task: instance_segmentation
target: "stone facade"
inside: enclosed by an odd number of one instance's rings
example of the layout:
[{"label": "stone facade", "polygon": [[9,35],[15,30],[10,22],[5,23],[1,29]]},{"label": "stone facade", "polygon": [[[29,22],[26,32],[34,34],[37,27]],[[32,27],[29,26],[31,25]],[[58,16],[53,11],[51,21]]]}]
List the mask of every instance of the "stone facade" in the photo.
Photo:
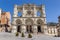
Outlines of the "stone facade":
[{"label": "stone facade", "polygon": [[57,25],[53,26],[50,25],[49,27],[47,24],[47,29],[44,30],[48,31],[46,33],[47,35],[56,36],[60,36],[60,16],[58,17],[58,21]]},{"label": "stone facade", "polygon": [[[45,32],[44,29],[47,28],[46,23],[46,18],[45,9],[45,5],[36,6],[35,4],[25,4],[21,6],[17,5],[14,6],[14,13],[12,23],[12,32],[15,32],[13,33],[18,32],[23,32],[26,33],[24,32],[31,33],[37,33],[41,32],[44,33]],[[21,11],[22,15],[19,17],[17,16],[19,11],[20,13]],[[41,13],[39,16],[36,15],[38,11]]]},{"label": "stone facade", "polygon": [[54,36],[56,35],[57,37],[58,33],[57,28],[56,27],[58,26],[47,26],[47,33],[45,34],[49,35]]},{"label": "stone facade", "polygon": [[[12,19],[12,31],[14,34],[15,32],[20,32],[21,33],[21,32],[24,32],[24,33],[43,33],[48,35],[57,36],[57,35],[60,35],[60,32],[58,31],[60,29],[59,26],[60,25],[60,21],[59,21],[59,23],[56,25],[55,26],[48,26],[46,22],[45,5],[36,6],[35,4],[24,4],[25,5],[19,6],[19,5],[16,5],[14,6],[14,14],[13,14],[13,19]],[[17,16],[20,15],[18,13],[21,12],[22,15],[21,16]],[[40,15],[38,14],[39,16],[37,16],[37,12],[40,12]],[[59,19],[60,20],[60,19]],[[57,26],[58,25],[58,26]]]}]

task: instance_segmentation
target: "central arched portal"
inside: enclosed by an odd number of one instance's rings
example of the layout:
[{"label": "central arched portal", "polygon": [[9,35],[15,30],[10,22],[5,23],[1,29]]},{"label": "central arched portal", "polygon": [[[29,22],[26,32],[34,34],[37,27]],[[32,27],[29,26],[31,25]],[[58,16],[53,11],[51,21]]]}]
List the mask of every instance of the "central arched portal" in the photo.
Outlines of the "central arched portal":
[{"label": "central arched portal", "polygon": [[17,28],[17,32],[21,32],[21,25],[22,23],[20,19],[17,19],[16,22]]},{"label": "central arched portal", "polygon": [[26,30],[28,33],[32,33],[33,32],[32,29],[32,25],[28,25],[26,26]]},{"label": "central arched portal", "polygon": [[29,33],[33,33],[33,27],[32,29],[33,25],[33,20],[31,19],[27,19],[25,23],[26,23],[26,31]]},{"label": "central arched portal", "polygon": [[17,32],[21,32],[21,25],[18,25],[17,28]]}]

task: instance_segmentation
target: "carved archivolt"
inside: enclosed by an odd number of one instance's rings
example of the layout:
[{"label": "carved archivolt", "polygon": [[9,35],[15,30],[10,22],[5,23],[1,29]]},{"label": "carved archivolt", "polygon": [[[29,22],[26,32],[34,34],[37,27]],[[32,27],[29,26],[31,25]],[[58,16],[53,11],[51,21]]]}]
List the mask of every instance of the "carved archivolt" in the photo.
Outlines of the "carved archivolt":
[{"label": "carved archivolt", "polygon": [[40,19],[38,19],[37,22],[37,24],[43,25],[45,23]]},{"label": "carved archivolt", "polygon": [[33,20],[29,18],[25,20],[25,24],[28,25],[33,25]]},{"label": "carved archivolt", "polygon": [[17,19],[16,22],[16,24],[22,24],[22,21],[19,19]]}]

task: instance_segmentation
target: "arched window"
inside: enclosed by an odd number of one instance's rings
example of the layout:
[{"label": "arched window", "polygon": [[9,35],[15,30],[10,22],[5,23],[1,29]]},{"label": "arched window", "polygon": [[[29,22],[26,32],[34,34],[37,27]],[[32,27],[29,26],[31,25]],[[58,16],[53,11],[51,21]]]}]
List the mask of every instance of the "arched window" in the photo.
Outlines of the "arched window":
[{"label": "arched window", "polygon": [[38,11],[37,14],[38,17],[42,16],[41,15],[40,11]]},{"label": "arched window", "polygon": [[38,32],[42,32],[41,29],[41,25],[43,25],[44,24],[42,20],[40,19],[38,19],[37,22],[37,28]]},{"label": "arched window", "polygon": [[18,17],[22,17],[22,13],[20,12],[18,12]]}]

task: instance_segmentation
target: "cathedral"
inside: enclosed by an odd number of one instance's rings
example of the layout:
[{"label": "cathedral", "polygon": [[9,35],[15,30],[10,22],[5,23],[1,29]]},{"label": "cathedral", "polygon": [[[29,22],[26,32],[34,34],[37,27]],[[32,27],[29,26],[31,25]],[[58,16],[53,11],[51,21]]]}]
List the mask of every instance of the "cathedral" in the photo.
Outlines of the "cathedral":
[{"label": "cathedral", "polygon": [[[16,32],[22,32],[33,33],[37,33],[42,32],[43,33],[44,32],[44,28],[46,28],[46,17],[45,10],[45,6],[43,5],[36,6],[35,4],[25,4],[21,6],[17,5],[14,6],[14,13],[12,22],[13,30],[11,31]],[[21,12],[23,14],[20,16],[18,16],[18,12]],[[42,13],[38,16],[37,17],[37,12],[38,12]]]},{"label": "cathedral", "polygon": [[[60,31],[59,30],[60,30],[60,27],[59,26],[60,24],[59,24],[60,22],[57,25],[54,26],[48,26],[46,22],[46,13],[45,13],[45,5],[25,4],[24,5],[14,5],[14,14],[13,14],[13,19],[12,19],[12,31],[14,34],[16,32],[22,33],[23,32],[23,33],[43,33],[49,35],[55,36],[55,35],[60,35]],[[18,14],[20,12],[21,14]],[[60,20],[60,17],[59,17],[59,20]],[[40,14],[37,13],[39,12]],[[20,15],[19,17],[18,15]],[[38,14],[38,15],[37,14]]]}]

